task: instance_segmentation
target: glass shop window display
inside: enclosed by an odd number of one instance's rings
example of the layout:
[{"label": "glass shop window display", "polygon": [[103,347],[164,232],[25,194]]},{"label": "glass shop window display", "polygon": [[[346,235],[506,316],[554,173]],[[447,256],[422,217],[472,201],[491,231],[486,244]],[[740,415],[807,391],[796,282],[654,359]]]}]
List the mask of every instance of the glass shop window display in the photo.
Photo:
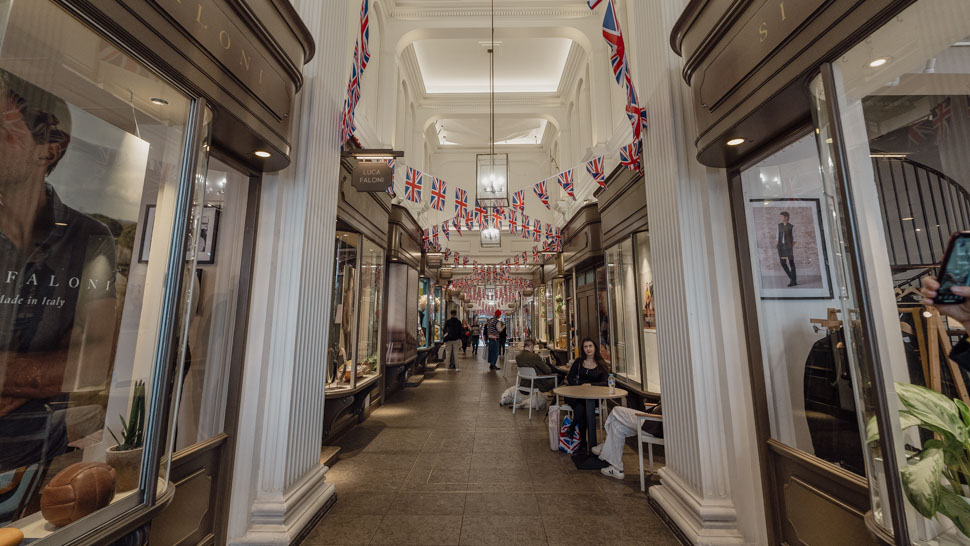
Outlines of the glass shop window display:
[{"label": "glass shop window display", "polygon": [[357,268],[360,237],[357,233],[342,231],[336,233],[335,270],[330,347],[328,351],[328,360],[327,391],[350,390],[353,385],[352,381],[353,351],[355,335],[358,273]]},{"label": "glass shop window display", "polygon": [[151,381],[158,343],[163,298],[190,100],[50,2],[9,2],[0,21],[0,382],[0,526],[17,526],[30,538],[41,538],[115,502],[120,507],[137,505],[146,422],[154,407]]}]

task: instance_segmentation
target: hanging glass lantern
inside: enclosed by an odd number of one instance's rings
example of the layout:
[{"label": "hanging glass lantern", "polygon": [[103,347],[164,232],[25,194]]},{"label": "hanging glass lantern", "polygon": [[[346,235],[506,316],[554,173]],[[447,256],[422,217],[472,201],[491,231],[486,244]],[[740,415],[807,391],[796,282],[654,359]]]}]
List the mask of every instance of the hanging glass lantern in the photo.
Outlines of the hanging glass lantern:
[{"label": "hanging glass lantern", "polygon": [[481,235],[481,248],[501,248],[501,229],[500,231],[492,220],[480,233]]},{"label": "hanging glass lantern", "polygon": [[476,155],[477,165],[476,175],[477,187],[476,199],[483,208],[509,207],[509,165],[508,154],[496,154],[480,154]]}]

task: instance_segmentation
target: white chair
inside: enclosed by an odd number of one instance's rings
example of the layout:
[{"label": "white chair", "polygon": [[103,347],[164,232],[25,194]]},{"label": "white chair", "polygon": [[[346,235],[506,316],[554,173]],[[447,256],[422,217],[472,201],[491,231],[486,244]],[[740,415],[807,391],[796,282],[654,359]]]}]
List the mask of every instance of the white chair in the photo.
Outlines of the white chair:
[{"label": "white chair", "polygon": [[[553,379],[556,386],[558,386],[558,375],[537,376],[534,368],[528,367],[527,368],[518,368],[516,378],[516,388],[513,395],[513,414],[515,413],[517,402],[517,395],[521,392],[527,394],[529,405],[529,418],[531,421],[532,409],[533,394],[541,392],[534,387],[535,380],[548,379]],[[527,391],[521,385],[522,378],[530,382],[530,386]]]},{"label": "white chair", "polygon": [[653,455],[652,445],[664,445],[664,438],[657,438],[653,436],[646,435],[642,430],[642,426],[645,421],[662,422],[662,414],[650,414],[644,413],[637,415],[637,434],[638,440],[639,462],[640,479],[641,491],[645,491],[645,478],[643,462],[643,445],[647,444],[648,447],[649,467],[650,474],[654,474]]}]

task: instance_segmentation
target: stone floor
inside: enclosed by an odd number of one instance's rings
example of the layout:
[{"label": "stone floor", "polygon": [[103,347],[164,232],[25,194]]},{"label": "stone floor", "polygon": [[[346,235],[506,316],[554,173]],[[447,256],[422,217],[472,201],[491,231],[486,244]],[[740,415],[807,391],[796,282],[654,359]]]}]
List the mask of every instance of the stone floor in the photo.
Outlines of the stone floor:
[{"label": "stone floor", "polygon": [[509,384],[499,372],[489,372],[483,354],[475,358],[470,355],[461,362],[462,372],[440,370],[430,374],[420,386],[396,393],[366,421],[337,440],[342,450],[326,478],[337,487],[337,503],[306,539],[305,545],[342,544],[596,544],[679,544],[648,505],[646,493],[640,493],[637,454],[629,445],[623,458],[627,477],[621,481],[600,475],[598,471],[576,471],[568,455],[550,450],[545,415],[518,410],[514,416],[510,408],[498,406],[500,395]]}]

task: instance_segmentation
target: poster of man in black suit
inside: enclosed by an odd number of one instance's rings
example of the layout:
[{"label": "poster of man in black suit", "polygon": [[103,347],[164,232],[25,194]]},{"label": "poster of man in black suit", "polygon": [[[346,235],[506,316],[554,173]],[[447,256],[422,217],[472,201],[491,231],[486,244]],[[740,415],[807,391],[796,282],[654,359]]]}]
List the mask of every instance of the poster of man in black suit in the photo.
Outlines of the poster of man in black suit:
[{"label": "poster of man in black suit", "polygon": [[792,287],[797,285],[797,276],[794,249],[796,243],[794,239],[794,227],[790,222],[790,213],[786,211],[782,211],[779,216],[780,221],[778,225],[777,240],[777,248],[779,258],[782,268],[790,280],[788,287]]},{"label": "poster of man in black suit", "polygon": [[832,297],[830,278],[820,200],[813,198],[762,198],[749,200],[749,223],[752,258],[758,275],[760,297],[764,299],[826,299]]}]

